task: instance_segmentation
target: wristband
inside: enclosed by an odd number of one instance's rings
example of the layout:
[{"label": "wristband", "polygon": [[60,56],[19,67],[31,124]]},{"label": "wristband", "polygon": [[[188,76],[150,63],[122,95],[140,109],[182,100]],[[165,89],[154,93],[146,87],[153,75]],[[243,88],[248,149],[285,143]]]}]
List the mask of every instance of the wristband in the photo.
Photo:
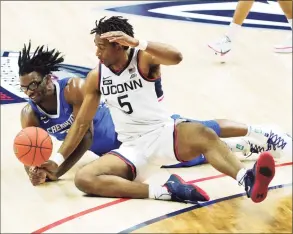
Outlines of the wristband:
[{"label": "wristband", "polygon": [[51,156],[50,160],[55,162],[58,166],[59,167],[65,160],[63,156],[61,155],[63,154],[58,153],[56,154],[52,157]]},{"label": "wristband", "polygon": [[145,40],[139,40],[139,44],[138,44],[137,48],[141,50],[146,50],[147,46],[148,46],[148,42]]}]

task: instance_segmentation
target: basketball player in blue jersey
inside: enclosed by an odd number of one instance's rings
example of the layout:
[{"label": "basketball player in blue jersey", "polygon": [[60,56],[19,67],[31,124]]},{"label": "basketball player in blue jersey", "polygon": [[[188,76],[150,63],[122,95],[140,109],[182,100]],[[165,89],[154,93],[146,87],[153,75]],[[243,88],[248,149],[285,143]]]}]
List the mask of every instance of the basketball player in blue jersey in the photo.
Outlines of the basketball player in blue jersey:
[{"label": "basketball player in blue jersey", "polygon": [[[44,50],[44,46],[40,46],[35,50],[34,55],[30,57],[30,51],[31,43],[28,47],[24,47],[19,58],[19,63],[20,85],[21,89],[29,98],[28,104],[24,107],[21,113],[21,124],[23,128],[33,126],[42,128],[57,139],[61,141],[65,139],[67,132],[71,126],[83,100],[82,90],[84,84],[84,80],[77,78],[68,78],[56,81],[51,72],[58,70],[60,62],[63,62],[63,58],[58,51],[52,50]],[[101,103],[93,119],[93,128],[87,132],[76,150],[58,167],[53,176],[52,172],[48,174],[49,179],[56,179],[62,175],[75,164],[86,151],[89,150],[100,156],[114,149],[119,148],[121,143],[117,140],[117,134],[115,131],[113,123],[108,107],[103,103]],[[221,130],[223,136],[241,135],[241,129],[235,127],[231,121],[223,120],[205,121],[202,123],[214,130],[218,135]],[[43,170],[30,170],[29,175],[33,185],[37,185],[45,181],[46,175]],[[207,161],[203,157],[198,157],[191,161],[163,167],[183,167],[199,165]],[[237,150],[236,144],[241,145],[245,148],[251,148],[245,140],[238,139],[237,141],[228,141],[227,143],[232,150]],[[46,169],[54,168],[54,157],[43,166]],[[173,115],[174,120],[180,117],[177,115]]]},{"label": "basketball player in blue jersey", "polygon": [[[219,138],[215,132],[200,123],[191,122],[182,118],[174,120],[158,101],[158,94],[156,88],[156,83],[161,78],[160,65],[174,65],[180,63],[182,59],[182,55],[176,48],[162,43],[139,40],[134,37],[133,27],[129,24],[128,20],[121,17],[112,17],[106,20],[101,19],[92,31],[95,35],[96,54],[100,61],[99,65],[88,74],[84,91],[84,99],[76,118],[58,152],[59,158],[68,157],[76,148],[89,128],[99,106],[101,96],[103,95],[109,108],[119,140],[122,144],[119,149],[112,150],[102,157],[80,169],[75,176],[75,183],[78,189],[86,193],[106,197],[115,197],[146,198],[190,202],[205,201],[209,199],[204,191],[194,185],[187,185],[182,179],[173,174],[163,186],[143,183],[140,179],[140,174],[147,170],[149,164],[163,165],[172,161],[189,161],[202,154],[215,169],[235,179],[238,184],[244,186],[248,196],[255,202],[261,202],[266,198],[269,185],[275,174],[275,164],[272,155],[268,152],[262,153],[252,169],[246,169],[240,161]],[[262,139],[262,143],[281,151],[290,148],[292,143],[284,134],[277,132],[272,129],[249,126],[249,128],[244,127],[245,133],[254,138]]]}]

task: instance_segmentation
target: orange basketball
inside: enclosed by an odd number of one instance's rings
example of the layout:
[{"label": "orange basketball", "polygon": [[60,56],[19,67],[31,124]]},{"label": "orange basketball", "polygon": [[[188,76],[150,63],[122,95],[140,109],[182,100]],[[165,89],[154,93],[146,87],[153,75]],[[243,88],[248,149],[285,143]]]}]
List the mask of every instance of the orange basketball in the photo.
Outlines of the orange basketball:
[{"label": "orange basketball", "polygon": [[50,158],[53,149],[53,145],[52,140],[49,134],[44,130],[40,128],[36,127],[28,127],[21,130],[17,135],[14,140],[14,152],[20,162],[27,166],[39,166]]}]

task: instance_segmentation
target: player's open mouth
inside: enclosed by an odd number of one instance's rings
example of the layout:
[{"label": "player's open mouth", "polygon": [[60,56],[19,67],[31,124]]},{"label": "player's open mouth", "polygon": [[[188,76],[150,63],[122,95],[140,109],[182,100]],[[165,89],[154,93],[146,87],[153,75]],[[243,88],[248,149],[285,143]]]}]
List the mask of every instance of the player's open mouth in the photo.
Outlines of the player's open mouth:
[{"label": "player's open mouth", "polygon": [[38,94],[33,94],[35,95],[30,96],[30,99],[35,100],[36,100],[36,99],[38,96]]}]

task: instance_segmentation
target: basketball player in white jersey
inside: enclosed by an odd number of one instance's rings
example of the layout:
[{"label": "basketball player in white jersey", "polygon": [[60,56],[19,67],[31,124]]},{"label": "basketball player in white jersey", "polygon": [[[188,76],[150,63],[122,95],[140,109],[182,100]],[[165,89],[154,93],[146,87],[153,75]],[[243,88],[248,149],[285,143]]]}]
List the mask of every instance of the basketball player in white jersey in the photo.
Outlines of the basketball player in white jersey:
[{"label": "basketball player in white jersey", "polygon": [[[133,29],[126,19],[119,17],[112,17],[106,20],[101,19],[92,32],[95,36],[96,53],[100,61],[99,65],[89,73],[86,81],[83,102],[76,118],[58,152],[61,156],[65,157],[73,152],[90,126],[92,120],[97,110],[101,95],[103,95],[110,110],[118,136],[122,144],[119,149],[112,150],[106,155],[80,169],[76,174],[75,183],[80,190],[86,193],[106,197],[115,197],[146,198],[190,202],[205,201],[209,199],[206,193],[195,185],[187,185],[182,179],[175,175],[171,175],[168,181],[163,186],[149,185],[140,181],[140,174],[144,172],[149,164],[161,166],[179,161],[190,161],[197,155],[203,154],[211,165],[219,171],[235,179],[238,184],[244,185],[248,196],[255,202],[261,202],[266,198],[269,185],[275,174],[275,161],[269,152],[262,153],[252,169],[247,170],[215,133],[201,124],[187,121],[181,118],[173,120],[158,100],[156,84],[161,79],[160,65],[174,65],[180,63],[182,59],[181,53],[175,48],[166,44],[135,39]],[[260,128],[249,126],[249,135],[263,140],[265,144],[271,145],[273,149],[283,150],[290,147],[291,142],[283,141],[283,144],[273,143],[270,134],[276,134],[272,129]],[[137,175],[138,179],[134,180]]]}]

